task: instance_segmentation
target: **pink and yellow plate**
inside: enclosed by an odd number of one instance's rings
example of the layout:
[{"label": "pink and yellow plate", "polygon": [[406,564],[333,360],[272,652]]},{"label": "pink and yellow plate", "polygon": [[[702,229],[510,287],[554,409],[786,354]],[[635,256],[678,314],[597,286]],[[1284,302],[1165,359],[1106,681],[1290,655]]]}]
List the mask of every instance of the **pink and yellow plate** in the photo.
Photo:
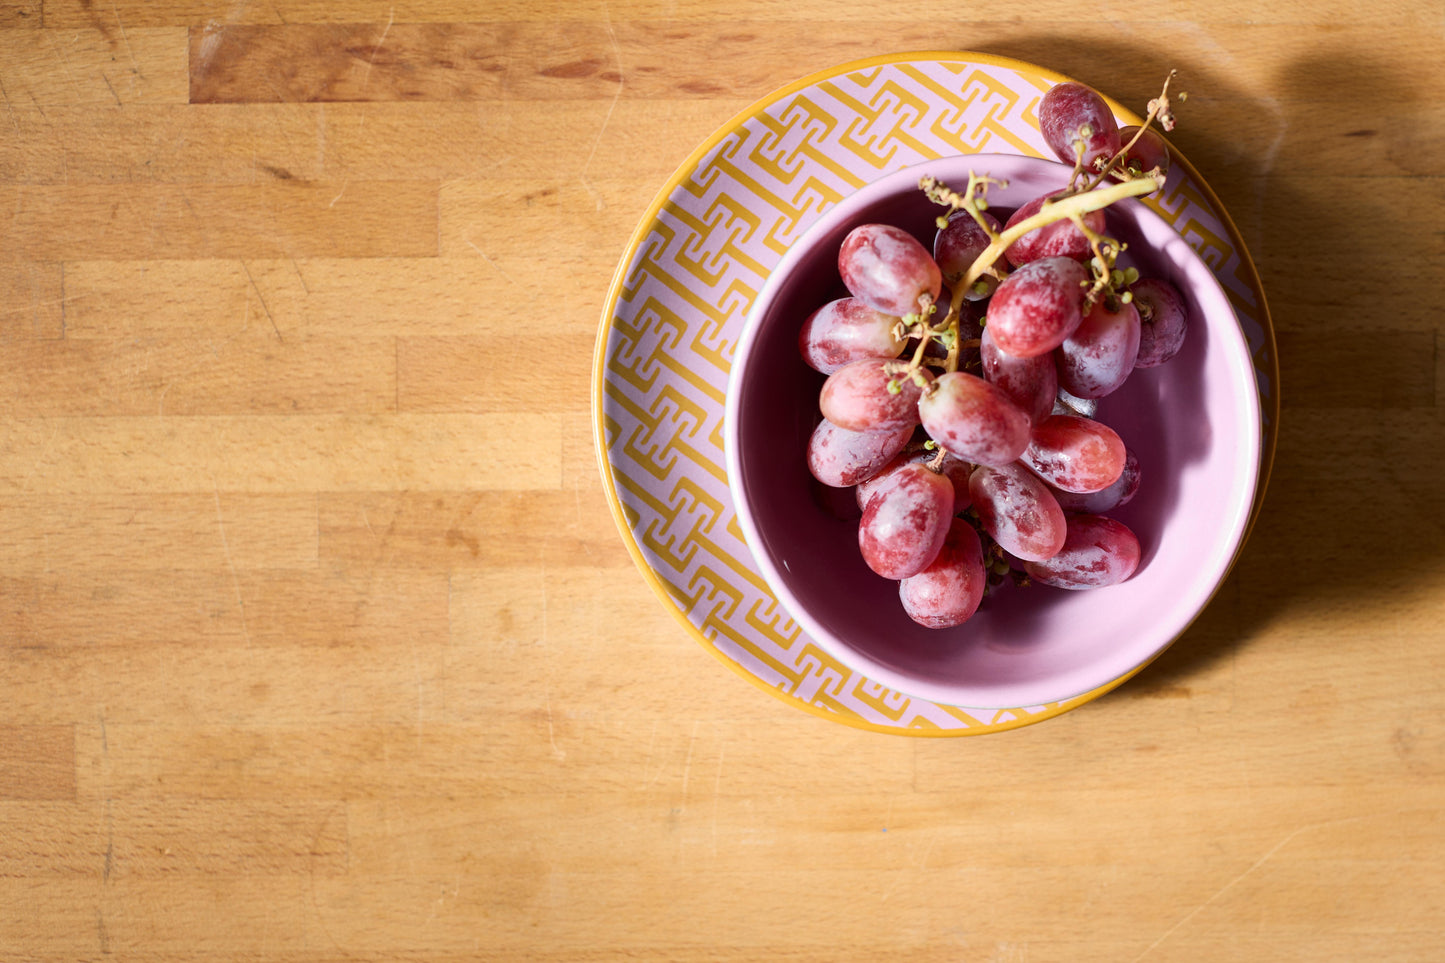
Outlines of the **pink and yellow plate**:
[{"label": "pink and yellow plate", "polygon": [[[1114,689],[1143,666],[1065,702],[1003,709],[945,705],[895,691],[842,664],[821,650],[774,597],[744,541],[729,488],[723,447],[725,402],[734,347],[758,292],[793,241],[840,199],[885,175],[928,159],[959,154],[998,153],[1051,157],[1038,129],[1037,107],[1044,90],[1068,78],[1026,63],[975,53],[928,52],[876,57],[813,74],[769,95],[727,122],[692,153],[663,187],[628,242],[604,305],[593,370],[594,432],[606,493],[628,550],[661,600],[696,641],[743,678],[806,711],[855,727],[908,735],[951,736],[1003,731],[1053,717]],[[1258,276],[1236,228],[1211,190],[1177,150],[1166,187],[1146,200],[1210,266],[1230,300],[1254,362],[1262,415],[1263,451],[1256,514],[1273,456],[1279,405],[1274,337]],[[1120,124],[1140,124],[1139,116],[1109,101]]]}]

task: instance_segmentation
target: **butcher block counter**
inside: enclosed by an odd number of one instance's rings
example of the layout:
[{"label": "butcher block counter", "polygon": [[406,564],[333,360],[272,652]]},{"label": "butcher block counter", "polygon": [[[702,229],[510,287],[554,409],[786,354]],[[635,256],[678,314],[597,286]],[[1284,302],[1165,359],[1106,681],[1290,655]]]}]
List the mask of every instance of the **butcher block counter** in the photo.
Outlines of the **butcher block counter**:
[{"label": "butcher block counter", "polygon": [[[13,961],[824,961],[1437,960],[1445,956],[1445,436],[1439,283],[1445,272],[1445,8],[1430,0],[1361,7],[1339,0],[975,4],[670,0],[273,0],[19,0],[0,4],[0,960]],[[942,731],[904,697],[844,691],[836,675],[807,697],[727,664],[638,546],[680,550],[619,506],[627,490],[598,457],[620,442],[596,411],[617,274],[674,173],[753,104],[816,73],[912,51],[972,52],[1077,78],[1139,113],[1171,69],[1188,95],[1171,141],[1218,195],[1267,299],[1268,490],[1234,569],[1202,616],[1157,660],[1107,694],[1033,719],[1005,714]]]}]

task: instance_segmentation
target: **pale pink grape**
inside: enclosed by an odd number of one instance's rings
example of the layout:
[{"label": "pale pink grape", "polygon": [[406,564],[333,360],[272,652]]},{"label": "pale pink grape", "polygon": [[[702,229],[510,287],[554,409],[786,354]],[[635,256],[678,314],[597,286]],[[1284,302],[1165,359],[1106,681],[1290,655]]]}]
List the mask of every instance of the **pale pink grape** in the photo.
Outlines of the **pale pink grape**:
[{"label": "pale pink grape", "polygon": [[1049,558],[1063,546],[1066,533],[1065,515],[1045,483],[1022,464],[1016,462],[1002,467],[979,466],[970,477],[970,493],[981,527],[1006,551],[1021,559],[1038,560]]},{"label": "pale pink grape", "polygon": [[[906,449],[875,475],[857,484],[855,491],[858,508],[865,508],[871,495],[886,479],[889,473],[909,463],[928,464],[937,460],[941,452],[920,445]],[[974,466],[950,453],[944,453],[938,470],[951,482],[955,495],[952,514],[960,514],[971,505],[967,481]]]},{"label": "pale pink grape", "polygon": [[988,581],[980,539],[974,528],[966,520],[956,518],[952,521],[944,542],[933,562],[919,573],[899,581],[899,596],[905,611],[914,622],[929,628],[948,628],[963,624],[978,610]]},{"label": "pale pink grape", "polygon": [[1122,474],[1127,455],[1126,445],[1114,430],[1101,422],[1080,416],[1052,415],[1033,427],[1030,442],[1020,460],[1052,487],[1079,493],[1099,491],[1114,483]]},{"label": "pale pink grape", "polygon": [[919,241],[906,231],[888,224],[865,224],[853,229],[844,240],[839,250],[838,267],[844,284],[852,295],[872,307],[889,315],[901,316],[919,312],[919,295],[927,294],[936,301],[940,292],[942,277],[937,264]]},{"label": "pale pink grape", "polygon": [[807,464],[814,478],[828,486],[842,488],[856,485],[877,475],[903,450],[913,434],[912,425],[885,431],[859,432],[842,429],[824,418],[811,434],[807,448]]},{"label": "pale pink grape", "polygon": [[[1010,264],[1016,267],[1045,257],[1060,256],[1086,262],[1093,256],[1092,247],[1088,238],[1069,218],[1062,218],[1044,226],[1029,231],[1007,248],[1005,254]],[[1006,223],[1005,228],[1009,229],[1041,211],[1046,203],[1055,195],[1044,195],[1033,200],[1016,210]],[[1086,212],[1081,218],[1090,230],[1101,235],[1106,223],[1104,210]]]},{"label": "pale pink grape", "polygon": [[1016,460],[1028,445],[1030,425],[1029,416],[999,388],[972,374],[957,371],[940,375],[918,403],[917,409],[923,425],[932,439],[955,456],[975,464],[1004,465]]},{"label": "pale pink grape", "polygon": [[1096,514],[1079,514],[1068,517],[1066,538],[1059,552],[1046,560],[1026,561],[1023,569],[1035,581],[1054,587],[1073,590],[1100,588],[1126,581],[1136,570],[1141,558],[1141,546],[1135,533],[1121,522]]},{"label": "pale pink grape", "polygon": [[852,297],[831,301],[805,319],[799,334],[799,350],[806,364],[824,374],[831,374],[851,362],[871,358],[896,358],[902,351],[906,342],[892,334],[899,317],[885,314]]},{"label": "pale pink grape", "polygon": [[1061,508],[1067,513],[1081,513],[1102,514],[1127,504],[1139,490],[1142,478],[1139,460],[1134,451],[1126,449],[1126,457],[1124,467],[1118,479],[1107,487],[1098,491],[1085,493],[1069,492],[1059,489],[1051,489]]},{"label": "pale pink grape", "polygon": [[1046,257],[1028,263],[1014,272],[1000,284],[989,305],[985,326],[993,328],[994,341],[1000,349],[1015,357],[1031,357],[1049,352],[1060,345],[1081,324],[1085,287],[1089,280],[1089,272],[1080,262],[1064,257]]},{"label": "pale pink grape", "polygon": [[937,555],[949,530],[954,498],[951,484],[946,478],[919,464],[909,464],[890,474],[869,500],[859,524],[859,547],[864,560],[874,572],[887,578],[902,579],[916,574],[928,566]]},{"label": "pale pink grape", "polygon": [[[889,431],[915,425],[919,422],[917,405],[922,390],[911,376],[894,375],[887,370],[893,359],[866,359],[850,363],[829,376],[824,383],[819,396],[819,404],[823,417],[839,427],[854,431]],[[920,376],[926,380],[932,376],[920,368]],[[889,391],[890,382],[896,386],[896,391]]]}]

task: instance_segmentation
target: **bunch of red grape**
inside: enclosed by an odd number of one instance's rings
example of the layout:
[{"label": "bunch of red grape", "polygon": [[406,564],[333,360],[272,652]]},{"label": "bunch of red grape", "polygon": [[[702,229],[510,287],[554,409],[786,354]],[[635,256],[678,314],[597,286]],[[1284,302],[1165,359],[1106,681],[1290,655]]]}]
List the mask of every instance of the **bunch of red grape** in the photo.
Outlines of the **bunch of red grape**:
[{"label": "bunch of red grape", "polygon": [[1149,123],[1172,127],[1167,81],[1142,128],[1119,129],[1102,97],[1082,84],[1059,83],[1042,98],[1038,112],[1045,141],[1073,170],[1067,189],[1029,201],[1001,222],[987,209],[989,177],[973,175],[961,193],[926,177],[919,186],[946,208],[930,251],[914,236],[890,224],[863,224],[847,235],[837,256],[841,280],[851,295],[818,308],[803,323],[798,342],[805,362],[827,376],[818,399],[823,418],[809,440],[807,459],[812,476],[830,487],[854,487],[862,515],[857,533],[863,559],[878,575],[898,581],[902,606],[915,622],[937,628],[959,625],[974,614],[990,586],[1008,577],[1074,590],[1110,585],[1131,577],[1140,560],[1140,542],[1130,528],[1105,514],[1130,500],[1140,485],[1139,461],[1113,429],[1095,418],[1097,401],[1117,389],[1135,368],[1161,365],[1179,351],[1186,331],[1184,299],[1170,283],[1118,265],[1123,246],[1107,235],[1109,204],[1158,189],[1167,173],[1168,150]]}]

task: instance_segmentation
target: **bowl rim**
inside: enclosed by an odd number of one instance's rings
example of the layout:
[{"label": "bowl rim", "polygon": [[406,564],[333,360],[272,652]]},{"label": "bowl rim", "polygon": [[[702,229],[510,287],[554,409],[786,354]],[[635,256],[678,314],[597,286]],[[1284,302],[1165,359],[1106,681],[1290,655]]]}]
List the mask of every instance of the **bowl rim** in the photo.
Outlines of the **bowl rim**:
[{"label": "bowl rim", "polygon": [[815,239],[830,232],[875,201],[916,188],[920,173],[975,160],[982,171],[989,164],[1068,172],[1068,166],[1054,160],[1023,155],[992,153],[952,155],[919,162],[874,180],[825,211],[792,244],[771,273],[748,311],[735,348],[724,406],[724,450],[728,483],[744,538],[762,576],[777,599],[817,645],[842,664],[900,693],[945,705],[999,710],[1068,703],[1093,693],[1105,691],[1132,677],[1175,643],[1213,601],[1238,560],[1250,530],[1261,491],[1265,453],[1263,410],[1248,340],[1227,293],[1209,265],[1161,216],[1134,198],[1124,201],[1134,217],[1179,240],[1184,257],[1198,266],[1191,274],[1229,314],[1226,351],[1244,367],[1251,390],[1243,393],[1239,420],[1247,435],[1236,440],[1253,454],[1242,466],[1247,482],[1228,504],[1224,560],[1196,606],[1181,624],[1153,648],[1140,650],[1122,666],[1112,663],[1098,678],[1041,694],[1039,683],[1002,683],[979,689],[940,684],[908,676],[846,644],[827,629],[799,602],[758,528],[749,497],[742,483],[742,455],[738,437],[740,393],[733,388],[748,373],[762,318],[779,295],[783,281],[811,250]]}]

